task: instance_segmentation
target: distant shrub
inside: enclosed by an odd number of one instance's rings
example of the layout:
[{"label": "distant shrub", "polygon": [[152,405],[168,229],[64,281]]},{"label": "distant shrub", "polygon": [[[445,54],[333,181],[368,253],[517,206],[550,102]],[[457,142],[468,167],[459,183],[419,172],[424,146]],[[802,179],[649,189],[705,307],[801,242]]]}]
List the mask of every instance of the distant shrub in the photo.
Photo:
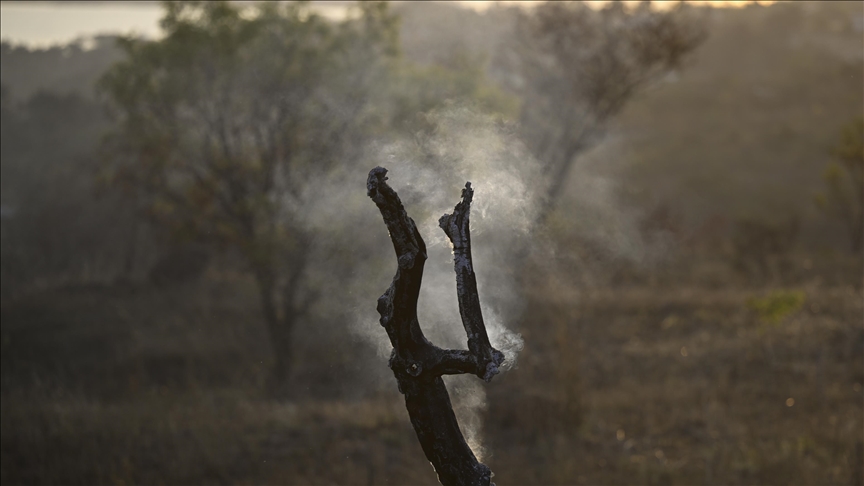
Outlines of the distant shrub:
[{"label": "distant shrub", "polygon": [[733,248],[732,265],[738,271],[751,277],[781,277],[788,273],[791,265],[789,256],[795,242],[800,222],[796,216],[784,222],[774,222],[749,218],[740,218],[735,222],[732,243]]},{"label": "distant shrub", "polygon": [[151,268],[148,275],[149,280],[153,285],[162,286],[191,282],[199,279],[204,272],[210,260],[210,255],[207,250],[197,245],[184,245],[173,249],[157,261]]},{"label": "distant shrub", "polygon": [[841,163],[832,163],[825,170],[822,177],[827,187],[825,191],[816,195],[815,202],[818,208],[828,216],[841,221],[848,230],[852,252],[860,253],[864,247],[864,118],[859,117],[844,127],[841,137],[831,153]]},{"label": "distant shrub", "polygon": [[756,312],[762,322],[775,325],[782,321],[784,318],[802,308],[806,298],[806,294],[802,291],[776,290],[761,298],[752,297],[747,300],[746,304],[749,309]]}]

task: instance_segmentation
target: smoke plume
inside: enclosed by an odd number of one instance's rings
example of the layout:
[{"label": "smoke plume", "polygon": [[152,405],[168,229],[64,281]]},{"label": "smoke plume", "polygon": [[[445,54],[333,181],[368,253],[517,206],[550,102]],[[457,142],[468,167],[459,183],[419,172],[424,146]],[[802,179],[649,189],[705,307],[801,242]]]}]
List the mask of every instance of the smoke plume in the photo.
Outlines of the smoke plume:
[{"label": "smoke plume", "polygon": [[[396,190],[427,245],[428,255],[418,305],[419,322],[427,338],[440,347],[466,349],[466,337],[459,315],[451,244],[437,223],[441,215],[454,209],[466,181],[470,181],[475,192],[471,215],[472,249],[482,310],[491,344],[507,356],[502,371],[515,367],[524,344],[521,335],[515,331],[523,304],[516,275],[527,255],[552,267],[555,260],[554,248],[537,229],[537,218],[546,183],[541,166],[515,136],[512,127],[470,107],[451,105],[424,115],[424,130],[404,139],[380,141],[367,148],[362,170],[356,165],[309,189],[319,195],[313,208],[308,209],[308,223],[320,237],[340,240],[339,248],[352,248],[352,254],[342,257],[350,262],[351,274],[328,293],[340,296],[351,333],[377,351],[378,361],[361,365],[380,372],[381,386],[396,388],[385,364],[392,348],[376,311],[377,298],[387,289],[397,267],[388,233],[373,203],[366,198],[364,182],[369,169],[378,165],[388,168],[389,184]],[[644,255],[635,227],[635,219],[622,210],[607,180],[591,171],[592,163],[577,165],[572,175],[578,190],[574,201],[586,226],[571,225],[587,238],[599,242],[621,257],[639,259]],[[484,387],[474,376],[447,376],[447,384],[464,436],[479,458],[483,453],[481,431],[486,399]],[[320,283],[334,280],[322,277]]]}]

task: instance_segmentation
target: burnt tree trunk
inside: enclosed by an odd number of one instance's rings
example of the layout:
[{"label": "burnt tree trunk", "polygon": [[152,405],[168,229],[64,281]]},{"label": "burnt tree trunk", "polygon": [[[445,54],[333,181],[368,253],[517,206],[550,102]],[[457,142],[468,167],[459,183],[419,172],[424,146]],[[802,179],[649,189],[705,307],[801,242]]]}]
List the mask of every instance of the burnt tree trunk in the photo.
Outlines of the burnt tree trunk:
[{"label": "burnt tree trunk", "polygon": [[469,373],[490,382],[504,359],[504,355],[490,345],[482,317],[471,254],[469,226],[469,213],[473,192],[469,181],[463,190],[461,200],[452,213],[443,215],[439,223],[453,244],[459,308],[462,322],[468,336],[468,350],[453,350],[438,348],[424,337],[417,318],[417,304],[425,261],[427,257],[425,244],[412,220],[407,214],[396,192],[386,184],[386,169],[377,167],[368,173],[367,193],[381,211],[397,256],[398,269],[390,287],[378,300],[380,323],[385,328],[393,347],[389,365],[396,378],[400,392],[404,395],[410,419],[426,457],[433,465],[443,485],[490,485],[491,469],[478,461],[464,439],[458,425],[442,375]]}]

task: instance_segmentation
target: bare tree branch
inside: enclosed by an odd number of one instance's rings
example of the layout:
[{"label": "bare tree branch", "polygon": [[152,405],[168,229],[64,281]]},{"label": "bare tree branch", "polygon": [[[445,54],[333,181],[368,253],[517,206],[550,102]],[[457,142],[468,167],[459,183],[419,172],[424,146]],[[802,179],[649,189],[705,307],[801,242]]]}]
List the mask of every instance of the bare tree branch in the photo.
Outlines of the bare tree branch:
[{"label": "bare tree branch", "polygon": [[451,215],[445,214],[439,222],[453,244],[460,314],[468,337],[468,350],[441,349],[429,342],[422,333],[417,317],[417,303],[426,257],[426,248],[413,220],[408,216],[396,192],[386,184],[386,169],[377,167],[368,173],[367,193],[379,208],[390,235],[398,261],[398,269],[390,287],[378,300],[378,310],[393,347],[389,365],[397,380],[400,392],[405,395],[406,407],[424,453],[435,468],[440,482],[445,485],[490,485],[491,469],[478,462],[462,435],[441,376],[445,374],[473,374],[489,382],[496,373],[505,356],[490,345],[482,317],[470,249],[469,211],[473,193],[468,182],[462,194],[462,200]]},{"label": "bare tree branch", "polygon": [[468,346],[483,371],[480,377],[489,382],[497,372],[504,359],[503,353],[492,348],[489,341],[482,315],[471,253],[469,221],[470,204],[473,198],[473,190],[469,181],[462,192],[462,201],[455,206],[453,214],[445,214],[439,220],[439,224],[452,243],[457,284],[457,291],[460,314],[468,339]]}]

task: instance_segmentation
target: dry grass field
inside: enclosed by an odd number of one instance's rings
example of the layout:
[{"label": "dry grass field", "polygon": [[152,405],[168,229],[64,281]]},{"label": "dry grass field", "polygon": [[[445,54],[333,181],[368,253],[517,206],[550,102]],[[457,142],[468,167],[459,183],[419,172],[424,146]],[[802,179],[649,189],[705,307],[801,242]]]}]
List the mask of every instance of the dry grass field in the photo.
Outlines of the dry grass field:
[{"label": "dry grass field", "polygon": [[[0,485],[102,484],[435,485],[437,479],[418,442],[387,361],[390,347],[375,306],[397,266],[385,226],[362,185],[370,168],[383,165],[428,246],[419,318],[430,340],[443,347],[463,346],[450,249],[437,224],[469,179],[478,191],[471,228],[480,294],[491,339],[510,359],[524,338],[516,365],[485,385],[472,376],[445,377],[464,435],[500,485],[864,485],[864,253],[861,248],[864,39],[864,2],[750,2],[742,8],[687,5],[661,11],[611,2],[602,10],[558,2],[526,9],[503,1],[483,11],[446,2],[386,2],[331,15],[351,2],[331,2],[331,14],[284,2],[169,2],[134,6],[129,18],[162,9],[161,38],[117,38],[123,23],[45,48],[3,34],[0,44],[0,153]],[[2,2],[4,21],[34,27],[107,15],[115,3]]]},{"label": "dry grass field", "polygon": [[[624,284],[587,289],[562,284],[534,285],[521,329],[527,343],[516,368],[489,384],[483,431],[484,460],[495,471],[497,484],[857,484],[861,482],[864,366],[861,283],[844,283],[816,277],[791,285]],[[268,400],[261,391],[271,358],[248,281],[210,278],[200,285],[163,290],[133,286],[62,288],[2,302],[2,483],[14,484],[436,484],[434,473],[422,454],[384,361],[349,339],[338,349],[355,351],[325,355],[313,329],[300,332],[295,398],[284,401]],[[792,292],[804,298],[767,315],[752,299],[769,300]]]}]

